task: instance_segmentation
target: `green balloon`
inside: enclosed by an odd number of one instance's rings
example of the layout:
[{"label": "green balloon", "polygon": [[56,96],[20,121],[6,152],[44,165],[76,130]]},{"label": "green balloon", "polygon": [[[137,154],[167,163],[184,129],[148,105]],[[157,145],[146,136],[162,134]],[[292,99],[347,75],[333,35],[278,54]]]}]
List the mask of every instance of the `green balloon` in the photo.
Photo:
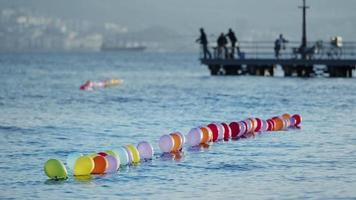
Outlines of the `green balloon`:
[{"label": "green balloon", "polygon": [[61,161],[54,159],[50,159],[45,163],[44,168],[45,174],[51,179],[59,180],[62,179],[67,179],[67,171],[64,165]]},{"label": "green balloon", "polygon": [[117,157],[117,154],[115,153],[111,150],[104,151],[107,153],[107,154],[112,156]]}]

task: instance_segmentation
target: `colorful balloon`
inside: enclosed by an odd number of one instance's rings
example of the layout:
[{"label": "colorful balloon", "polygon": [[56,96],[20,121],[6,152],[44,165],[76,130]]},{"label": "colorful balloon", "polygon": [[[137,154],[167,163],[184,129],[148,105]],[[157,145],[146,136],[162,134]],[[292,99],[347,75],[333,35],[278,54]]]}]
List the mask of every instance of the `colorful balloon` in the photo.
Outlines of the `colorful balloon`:
[{"label": "colorful balloon", "polygon": [[47,161],[44,166],[44,171],[47,176],[51,179],[57,180],[66,179],[67,179],[67,171],[64,165],[61,161],[55,159],[51,159]]},{"label": "colorful balloon", "polygon": [[117,156],[118,157],[120,161],[120,165],[126,165],[130,164],[129,160],[129,156],[128,153],[125,148],[121,147],[117,148],[116,148],[112,150]]},{"label": "colorful balloon", "polygon": [[212,123],[206,126],[209,127],[213,134],[213,136],[212,141],[214,142],[218,140],[218,134],[219,134],[218,130],[218,126],[216,124]]},{"label": "colorful balloon", "polygon": [[128,164],[132,164],[133,162],[133,153],[126,147],[124,147],[128,155]]},{"label": "colorful balloon", "polygon": [[283,130],[287,130],[288,128],[289,126],[290,128],[290,119],[283,119],[284,123],[284,125]]},{"label": "colorful balloon", "polygon": [[73,170],[74,168],[75,163],[78,158],[84,155],[82,154],[77,152],[73,152],[73,153],[68,154],[66,161],[66,163],[70,170]]},{"label": "colorful balloon", "polygon": [[285,119],[289,120],[291,117],[291,115],[287,113],[286,113],[281,116],[284,120]]},{"label": "colorful balloon", "polygon": [[132,162],[135,163],[139,163],[140,161],[140,156],[139,152],[135,146],[131,144],[129,145],[128,146],[127,144],[126,149],[132,153]]},{"label": "colorful balloon", "polygon": [[119,161],[116,157],[111,155],[108,155],[104,158],[106,159],[108,163],[108,167],[106,168],[105,173],[114,173],[118,170],[120,163],[118,163]]},{"label": "colorful balloon", "polygon": [[108,162],[106,158],[104,156],[98,155],[93,158],[94,164],[94,168],[91,173],[94,174],[101,174],[105,173],[106,170],[108,166]]},{"label": "colorful balloon", "polygon": [[145,141],[144,141],[137,143],[137,149],[139,152],[141,160],[142,159],[152,159],[153,155],[154,155],[154,151],[152,145]]},{"label": "colorful balloon", "polygon": [[268,128],[268,124],[267,121],[263,120],[261,120],[261,125],[262,123],[260,131],[262,132],[266,132]]},{"label": "colorful balloon", "polygon": [[105,157],[106,156],[109,154],[105,152],[98,152],[100,153],[96,153],[98,154]]},{"label": "colorful balloon", "polygon": [[218,140],[223,140],[224,138],[224,128],[222,124],[218,123],[216,123],[216,124],[218,128]]},{"label": "colorful balloon", "polygon": [[267,131],[273,131],[274,129],[274,124],[273,120],[269,119],[267,120],[268,126]]},{"label": "colorful balloon", "polygon": [[296,119],[292,117],[290,119],[290,127],[295,127]]},{"label": "colorful balloon", "polygon": [[202,138],[200,142],[201,143],[206,143],[210,141],[210,136],[211,138],[209,131],[210,130],[206,127],[200,127],[200,131],[202,132]]},{"label": "colorful balloon", "polygon": [[255,130],[257,126],[257,122],[255,118],[249,118],[247,119],[251,125],[251,129],[250,132],[257,132]]},{"label": "colorful balloon", "polygon": [[229,124],[231,131],[231,137],[233,138],[237,138],[240,131],[240,127],[238,123],[239,122],[232,122]]},{"label": "colorful balloon", "polygon": [[180,136],[182,140],[182,146],[185,144],[186,140],[184,135],[180,132],[174,132],[179,135],[180,135]]},{"label": "colorful balloon", "polygon": [[255,132],[261,132],[262,124],[262,120],[258,118],[255,118],[256,124]]},{"label": "colorful balloon", "polygon": [[92,158],[88,156],[82,156],[77,159],[74,168],[74,172],[72,173],[76,176],[90,175],[95,166],[94,162]]},{"label": "colorful balloon", "polygon": [[175,152],[180,150],[182,148],[183,144],[183,137],[182,139],[180,132],[178,135],[178,132],[176,132],[168,134],[171,136],[174,141],[174,145],[171,151],[171,152]]},{"label": "colorful balloon", "polygon": [[248,119],[247,119],[243,121],[245,123],[246,127],[246,133],[248,133],[252,132],[252,126],[253,126],[251,121]]},{"label": "colorful balloon", "polygon": [[174,146],[174,142],[173,138],[169,135],[164,135],[160,137],[159,142],[159,146],[160,150],[164,153],[168,153],[171,152]]},{"label": "colorful balloon", "polygon": [[224,130],[224,135],[223,137],[225,141],[229,140],[231,137],[231,131],[230,127],[226,122],[225,124],[224,122],[220,124],[223,126]]},{"label": "colorful balloon", "polygon": [[274,127],[274,131],[279,131],[283,129],[284,125],[284,121],[279,117],[273,117],[272,120],[273,120],[275,125]]},{"label": "colorful balloon", "polygon": [[238,135],[238,138],[242,137],[242,136],[248,132],[248,130],[247,123],[245,121],[241,121],[239,122],[240,130],[240,131]]},{"label": "colorful balloon", "polygon": [[202,140],[203,136],[201,130],[198,128],[194,128],[190,130],[187,136],[187,143],[191,146],[196,146],[200,144]]},{"label": "colorful balloon", "polygon": [[118,156],[115,154],[116,153],[111,150],[108,150],[104,152],[108,155],[114,156]]},{"label": "colorful balloon", "polygon": [[297,114],[295,114],[291,117],[294,118],[295,122],[294,125],[295,127],[299,127],[300,123],[301,125],[302,119],[301,115]]}]

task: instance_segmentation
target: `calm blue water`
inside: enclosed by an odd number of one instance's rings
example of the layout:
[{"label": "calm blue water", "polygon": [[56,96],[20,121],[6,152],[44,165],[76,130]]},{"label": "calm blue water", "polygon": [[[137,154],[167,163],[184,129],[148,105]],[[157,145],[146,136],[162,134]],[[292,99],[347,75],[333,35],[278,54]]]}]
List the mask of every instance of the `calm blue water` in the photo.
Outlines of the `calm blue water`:
[{"label": "calm blue water", "polygon": [[[0,61],[0,199],[92,199],[183,199],[297,199],[312,198],[347,199],[356,198],[356,79],[352,79],[257,77],[212,77],[205,66],[200,65],[195,54],[121,54],[88,53],[84,54],[0,54]],[[213,121],[225,121],[240,120],[253,116],[266,118],[287,112],[300,113],[303,117],[302,129],[270,134],[263,134],[253,139],[217,143],[200,151],[184,150],[183,158],[169,159],[160,159],[157,139],[162,135],[176,130],[186,134],[190,128]],[[67,155],[72,152],[92,153],[146,140],[152,143],[157,153],[155,160],[121,170],[116,174],[94,177],[90,180],[78,180],[71,176],[66,182],[49,182],[43,172],[43,165],[50,157],[65,161]],[[79,90],[79,86],[88,79],[101,80],[108,78],[122,78],[125,82],[122,86],[85,92]]]}]

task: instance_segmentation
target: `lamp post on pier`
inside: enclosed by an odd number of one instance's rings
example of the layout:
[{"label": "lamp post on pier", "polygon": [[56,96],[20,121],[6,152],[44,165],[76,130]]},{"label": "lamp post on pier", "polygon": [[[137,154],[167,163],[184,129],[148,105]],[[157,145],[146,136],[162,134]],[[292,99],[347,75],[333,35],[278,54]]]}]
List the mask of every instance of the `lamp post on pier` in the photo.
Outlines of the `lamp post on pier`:
[{"label": "lamp post on pier", "polygon": [[307,57],[307,32],[306,27],[307,29],[306,24],[306,9],[310,8],[308,7],[310,6],[306,6],[306,0],[303,0],[303,6],[299,6],[299,8],[303,9],[303,17],[302,30],[303,28],[302,35],[302,42],[300,48],[300,52],[303,59],[306,59]]}]

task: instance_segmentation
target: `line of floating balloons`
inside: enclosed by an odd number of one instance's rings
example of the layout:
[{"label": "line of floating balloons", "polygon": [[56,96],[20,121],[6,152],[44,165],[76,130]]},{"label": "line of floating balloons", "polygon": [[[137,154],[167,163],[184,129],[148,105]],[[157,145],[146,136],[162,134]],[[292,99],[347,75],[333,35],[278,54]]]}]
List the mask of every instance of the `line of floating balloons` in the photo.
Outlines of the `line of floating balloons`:
[{"label": "line of floating balloons", "polygon": [[[300,126],[302,119],[300,115],[296,114],[292,116],[286,113],[282,115],[265,120],[258,118],[251,118],[241,121],[234,121],[230,123],[211,123],[207,125],[193,128],[189,131],[186,137],[179,132],[174,132],[160,137],[159,142],[159,148],[164,153],[180,152],[183,148],[183,146],[186,142],[191,147],[218,141],[223,140],[227,141],[231,139],[247,138],[263,132],[288,130],[288,128]],[[72,170],[74,176],[86,176],[92,174],[97,174],[116,173],[121,164],[122,166],[140,163],[143,160],[151,160],[154,154],[154,150],[151,144],[145,141],[142,141],[135,146],[131,144],[126,146],[106,151],[88,155],[84,155],[79,153],[72,153],[67,156],[66,164],[68,168]],[[67,170],[65,166],[60,160],[54,159],[50,159],[45,163],[44,170],[46,175],[51,179],[59,180],[68,178]]]}]

